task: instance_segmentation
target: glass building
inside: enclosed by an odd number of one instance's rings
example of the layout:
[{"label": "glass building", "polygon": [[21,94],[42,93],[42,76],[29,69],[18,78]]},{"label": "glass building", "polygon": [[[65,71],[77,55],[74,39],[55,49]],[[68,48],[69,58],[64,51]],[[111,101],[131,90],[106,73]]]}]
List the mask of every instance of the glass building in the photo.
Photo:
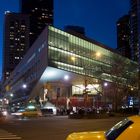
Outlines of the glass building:
[{"label": "glass building", "polygon": [[[121,56],[118,54],[112,49],[112,50],[103,45],[98,43],[98,42],[85,38],[81,38],[67,33],[50,26],[49,28],[48,43],[48,58],[49,64],[50,66],[54,66],[60,69],[66,70],[71,72],[75,72],[75,73],[89,76],[107,81],[112,81],[112,76],[108,73],[113,69],[114,65],[120,65],[120,63],[116,64],[118,63],[115,61],[122,60],[124,67],[129,65],[127,63],[131,64],[131,71],[133,67],[135,71],[136,69],[136,63],[126,58]],[[122,77],[122,80],[125,79],[125,77]],[[134,65],[135,65],[135,67],[132,66]]]},{"label": "glass building", "polygon": [[[69,103],[73,106],[83,106],[87,95],[91,97],[88,101],[88,105],[93,106],[93,96],[98,95],[103,92],[103,82],[114,83],[118,83],[121,88],[124,84],[134,88],[136,86],[134,80],[136,76],[137,72],[137,63],[130,60],[118,54],[112,49],[110,49],[96,41],[90,39],[83,36],[81,37],[74,35],[68,33],[51,26],[47,26],[26,54],[25,56],[13,72],[10,77],[5,83],[5,97],[8,98],[9,97],[10,103],[14,105],[19,102],[33,101],[39,103],[43,106],[42,102],[46,102],[49,101],[57,106],[69,107]],[[23,85],[26,84],[27,89],[23,89]],[[11,92],[14,94],[12,98],[9,96]]]}]

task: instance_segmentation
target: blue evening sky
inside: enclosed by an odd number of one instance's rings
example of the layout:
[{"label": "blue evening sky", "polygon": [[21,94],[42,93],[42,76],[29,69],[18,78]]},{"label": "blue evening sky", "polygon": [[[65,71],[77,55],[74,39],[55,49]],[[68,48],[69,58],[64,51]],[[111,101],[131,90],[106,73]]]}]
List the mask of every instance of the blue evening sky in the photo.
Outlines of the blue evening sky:
[{"label": "blue evening sky", "polygon": [[[86,33],[87,36],[96,40],[112,48],[116,48],[116,22],[118,18],[128,13],[129,9],[129,0],[54,0],[54,5],[55,3],[54,10],[54,26],[59,28],[62,29],[66,25],[76,25],[85,27]],[[19,9],[19,0],[0,0],[0,77],[1,79],[2,63],[2,58],[3,38],[3,32],[4,16],[4,12],[6,11],[17,12]]]}]

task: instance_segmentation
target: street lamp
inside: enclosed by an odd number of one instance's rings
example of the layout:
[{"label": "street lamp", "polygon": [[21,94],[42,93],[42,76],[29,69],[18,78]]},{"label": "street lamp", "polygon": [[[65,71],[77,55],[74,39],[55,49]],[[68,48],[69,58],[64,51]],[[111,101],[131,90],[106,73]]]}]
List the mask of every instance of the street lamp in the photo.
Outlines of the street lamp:
[{"label": "street lamp", "polygon": [[28,87],[26,86],[28,85],[24,84],[21,86],[25,89]]},{"label": "street lamp", "polygon": [[64,78],[64,80],[67,80],[65,81],[69,80],[69,75],[65,75]]},{"label": "street lamp", "polygon": [[103,93],[104,97],[103,95],[104,99],[103,97],[104,101],[105,106],[106,104],[106,91],[105,93],[106,89],[106,86],[107,88],[108,84],[109,83],[105,82],[103,84]]},{"label": "street lamp", "polygon": [[10,95],[10,97],[13,97],[14,96],[12,92]]},{"label": "street lamp", "polygon": [[131,87],[131,91],[135,90],[133,89],[135,88]]},{"label": "street lamp", "polygon": [[108,85],[108,83],[106,81],[104,84],[104,87],[107,87]]}]

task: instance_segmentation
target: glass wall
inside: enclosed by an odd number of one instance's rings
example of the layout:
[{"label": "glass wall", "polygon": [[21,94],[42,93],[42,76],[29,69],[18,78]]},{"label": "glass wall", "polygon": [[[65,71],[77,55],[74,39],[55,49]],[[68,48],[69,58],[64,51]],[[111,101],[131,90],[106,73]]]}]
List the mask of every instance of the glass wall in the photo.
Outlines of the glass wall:
[{"label": "glass wall", "polygon": [[[111,69],[114,62],[113,57],[119,57],[121,56],[115,53],[114,53],[108,49],[106,49],[92,42],[82,39],[81,38],[70,34],[50,26],[49,25],[48,45],[48,53],[49,65],[65,70],[76,73],[86,75],[93,77],[102,79],[110,81],[110,75],[109,77],[110,69]],[[125,60],[126,58],[121,57],[121,59]]]}]

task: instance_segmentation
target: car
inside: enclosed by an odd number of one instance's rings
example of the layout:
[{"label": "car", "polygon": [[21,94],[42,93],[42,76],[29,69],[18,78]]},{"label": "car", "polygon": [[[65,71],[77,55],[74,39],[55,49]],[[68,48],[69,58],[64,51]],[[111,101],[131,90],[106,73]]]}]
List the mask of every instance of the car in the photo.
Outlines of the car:
[{"label": "car", "polygon": [[35,108],[36,109],[27,109],[23,112],[22,113],[22,117],[38,117],[42,116],[41,110],[40,112],[39,110]]},{"label": "car", "polygon": [[41,109],[41,112],[43,116],[53,115],[53,110],[51,109]]},{"label": "car", "polygon": [[18,112],[11,113],[11,115],[16,117],[18,118],[22,118],[29,117],[27,118],[32,117],[37,117],[42,116],[42,115],[41,111],[34,106],[30,105],[30,106],[25,107],[27,108],[22,108],[17,111]]},{"label": "car", "polygon": [[138,115],[134,115],[136,116],[131,116],[126,118],[119,122],[110,129],[107,131],[101,131],[85,132],[79,132],[73,133],[67,136],[66,140],[140,140],[140,116]]}]

